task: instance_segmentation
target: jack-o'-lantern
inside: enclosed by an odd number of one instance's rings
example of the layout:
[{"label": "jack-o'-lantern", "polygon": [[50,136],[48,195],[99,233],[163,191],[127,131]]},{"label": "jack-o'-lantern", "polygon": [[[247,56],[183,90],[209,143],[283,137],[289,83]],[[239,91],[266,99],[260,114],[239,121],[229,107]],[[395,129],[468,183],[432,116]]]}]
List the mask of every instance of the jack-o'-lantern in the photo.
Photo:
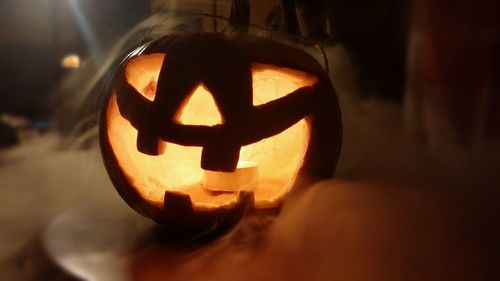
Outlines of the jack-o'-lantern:
[{"label": "jack-o'-lantern", "polygon": [[219,226],[233,224],[239,220],[246,209],[261,210],[277,208],[285,196],[304,179],[321,180],[332,176],[339,154],[341,135],[340,113],[336,96],[328,76],[317,61],[302,50],[269,40],[247,35],[224,35],[217,32],[166,36],[135,49],[125,58],[110,84],[110,94],[103,108],[101,119],[101,146],[105,165],[114,185],[124,200],[138,212],[172,229],[193,230],[215,229]]}]

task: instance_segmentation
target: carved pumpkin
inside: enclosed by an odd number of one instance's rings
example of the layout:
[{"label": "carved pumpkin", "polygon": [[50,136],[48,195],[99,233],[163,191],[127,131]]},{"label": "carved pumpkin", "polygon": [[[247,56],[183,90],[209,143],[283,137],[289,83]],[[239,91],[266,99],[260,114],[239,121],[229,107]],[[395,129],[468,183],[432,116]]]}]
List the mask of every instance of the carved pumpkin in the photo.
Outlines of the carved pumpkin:
[{"label": "carved pumpkin", "polygon": [[101,146],[105,165],[114,185],[124,200],[139,213],[173,229],[204,230],[233,224],[240,219],[245,209],[271,209],[279,207],[285,195],[301,181],[326,179],[333,175],[340,148],[341,132],[340,115],[336,95],[327,75],[316,61],[304,51],[276,42],[246,35],[226,35],[214,33],[197,33],[181,35],[169,35],[133,50],[121,64],[110,85],[110,95],[103,108],[101,120]]}]

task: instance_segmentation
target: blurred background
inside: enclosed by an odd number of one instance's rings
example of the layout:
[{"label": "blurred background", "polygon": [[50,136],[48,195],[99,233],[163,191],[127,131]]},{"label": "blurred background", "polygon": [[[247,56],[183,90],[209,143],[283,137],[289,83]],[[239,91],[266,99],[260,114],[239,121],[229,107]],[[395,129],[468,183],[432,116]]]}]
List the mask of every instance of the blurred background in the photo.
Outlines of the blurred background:
[{"label": "blurred background", "polygon": [[[304,213],[319,219],[309,226],[314,233],[299,232],[290,244],[311,246],[305,252],[315,257],[315,264],[325,264],[316,274],[311,263],[303,269],[311,280],[328,280],[333,275],[342,280],[496,280],[500,248],[499,212],[500,180],[500,2],[491,0],[218,0],[1,0],[0,8],[0,280],[124,280],[99,270],[100,278],[84,274],[75,263],[60,260],[59,254],[43,236],[56,217],[59,224],[49,229],[57,237],[68,221],[90,226],[83,232],[88,239],[102,236],[113,242],[116,237],[92,223],[95,213],[78,212],[71,220],[65,212],[76,207],[105,206],[127,218],[127,223],[114,225],[126,233],[131,214],[114,192],[99,158],[97,120],[103,85],[122,55],[133,46],[168,33],[200,31],[238,31],[291,42],[301,49],[318,44],[327,54],[326,63],[317,48],[306,49],[322,63],[326,65],[340,101],[344,126],[344,144],[335,177],[343,199],[335,199],[338,194],[309,195],[315,198],[331,198],[352,216],[331,209],[325,199],[314,208],[304,203],[298,205]],[[328,259],[336,255],[331,242],[340,237],[338,229],[343,229],[353,238],[345,243],[364,253],[349,261],[353,275],[331,271],[328,265],[343,259]],[[296,211],[289,211],[271,237],[262,240],[276,242],[303,223]],[[116,272],[122,265],[123,251],[130,253],[128,235],[121,235],[118,246],[110,248],[106,258],[121,264],[109,268]],[[360,235],[368,221],[380,221],[391,233],[374,231],[379,239]],[[227,256],[224,249],[236,250],[234,240],[225,241],[204,253],[205,262],[213,254]],[[295,257],[294,245],[268,252],[268,259]],[[305,280],[305,275],[290,276],[274,269],[270,274],[280,280]],[[186,269],[173,277],[206,280]],[[156,257],[174,270],[178,264],[157,253]],[[217,271],[218,280],[235,280],[233,270],[226,275]],[[368,268],[365,275],[356,275],[353,263]],[[106,223],[118,221],[117,216],[102,211]],[[372,189],[370,183],[391,182],[390,187]],[[265,259],[254,268],[255,272],[267,269]],[[94,250],[107,243],[96,238],[99,242],[89,242]],[[345,228],[344,222],[352,219],[360,225]],[[376,195],[365,195],[365,189],[376,190]],[[276,268],[286,268],[297,264],[282,263]],[[159,280],[144,275],[136,280]],[[84,266],[92,267],[100,263],[93,260]],[[330,249],[332,254],[322,254],[320,248]],[[387,269],[385,265],[398,265],[398,270]],[[408,243],[408,237],[417,239],[420,243]],[[407,218],[418,221],[408,227]],[[378,211],[386,207],[383,216],[377,217]],[[401,264],[401,256],[412,258]],[[360,198],[366,207],[356,205]],[[100,234],[88,234],[97,228]]]},{"label": "blurred background", "polygon": [[[4,146],[24,140],[43,132],[52,127],[50,104],[51,95],[67,73],[87,63],[92,56],[102,60],[105,52],[130,28],[151,14],[151,9],[149,1],[128,1],[124,4],[119,1],[66,1],[52,0],[30,1],[8,1],[0,2],[0,48],[1,82],[0,110],[2,118],[2,131],[0,143]],[[12,128],[16,132],[9,132]]]}]

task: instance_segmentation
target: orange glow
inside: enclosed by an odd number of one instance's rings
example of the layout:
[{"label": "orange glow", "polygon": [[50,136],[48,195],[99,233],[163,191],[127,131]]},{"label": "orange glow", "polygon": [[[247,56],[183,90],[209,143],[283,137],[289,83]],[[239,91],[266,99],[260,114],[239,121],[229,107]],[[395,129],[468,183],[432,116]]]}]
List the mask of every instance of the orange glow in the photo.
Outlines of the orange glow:
[{"label": "orange glow", "polygon": [[259,182],[258,168],[257,163],[249,161],[245,161],[239,160],[235,172],[224,172],[205,170],[204,172],[203,187],[212,191],[235,192],[243,190],[248,191],[254,191],[257,189]]},{"label": "orange glow", "polygon": [[136,57],[132,58],[128,63],[125,69],[125,75],[127,79],[132,85],[138,91],[147,98],[152,101],[154,99],[156,84],[158,80],[160,68],[161,68],[162,62],[165,56],[164,54],[153,54],[149,55],[143,55]]},{"label": "orange glow", "polygon": [[[166,148],[165,152],[158,156],[151,156],[138,152],[136,148],[137,130],[131,126],[129,122],[120,115],[114,92],[108,103],[107,117],[107,136],[118,162],[131,186],[135,188],[144,199],[158,206],[163,206],[163,197],[166,190],[186,193],[190,195],[194,208],[200,210],[231,206],[235,204],[237,199],[237,192],[212,193],[203,187],[204,172],[200,165],[202,147],[188,147],[160,141]],[[310,136],[309,124],[303,119],[294,125],[277,135],[243,147],[240,152],[240,161],[252,161],[258,165],[258,184],[254,191],[256,207],[274,207],[291,188],[304,159]],[[253,105],[259,105],[284,96],[301,87],[314,84],[317,78],[302,72],[270,65],[256,64],[252,66],[253,82]],[[154,90],[164,55],[154,54],[131,59],[125,70],[126,76],[130,84],[150,100],[154,100]],[[211,95],[206,88],[201,85],[196,89],[180,111],[179,122],[183,124],[214,125],[223,121]]]},{"label": "orange glow", "polygon": [[179,124],[190,125],[202,125],[211,126],[223,123],[222,118],[215,102],[210,92],[206,89],[204,85],[200,84],[194,91],[192,95],[188,99],[184,106],[180,111],[177,120]]},{"label": "orange glow", "polygon": [[61,61],[61,65],[63,68],[70,69],[75,69],[80,67],[80,58],[78,55],[74,54],[69,54],[65,56],[64,56]]}]

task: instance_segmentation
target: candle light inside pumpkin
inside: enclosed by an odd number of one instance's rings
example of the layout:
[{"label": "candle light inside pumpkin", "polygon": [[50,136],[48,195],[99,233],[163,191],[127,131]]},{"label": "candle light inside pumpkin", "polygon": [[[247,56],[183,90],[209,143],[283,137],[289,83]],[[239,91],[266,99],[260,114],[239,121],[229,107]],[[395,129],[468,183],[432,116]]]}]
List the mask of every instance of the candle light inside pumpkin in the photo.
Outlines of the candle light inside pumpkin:
[{"label": "candle light inside pumpkin", "polygon": [[254,191],[258,186],[259,177],[258,172],[258,164],[252,161],[238,161],[237,167],[234,172],[223,172],[204,170],[203,187],[211,191],[233,192],[242,191]]}]

